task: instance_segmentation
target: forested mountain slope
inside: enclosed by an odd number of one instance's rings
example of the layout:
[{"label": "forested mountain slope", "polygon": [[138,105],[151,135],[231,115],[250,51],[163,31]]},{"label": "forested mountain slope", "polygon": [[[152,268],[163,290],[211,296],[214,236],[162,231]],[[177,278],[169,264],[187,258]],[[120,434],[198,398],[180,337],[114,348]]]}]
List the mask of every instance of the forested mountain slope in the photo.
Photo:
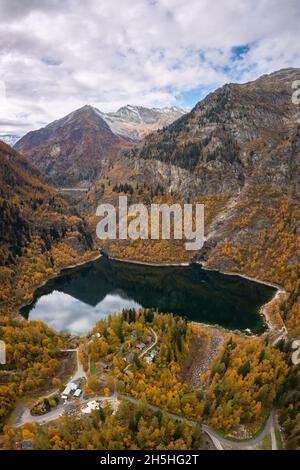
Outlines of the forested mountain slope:
[{"label": "forested mountain slope", "polygon": [[[58,267],[71,262],[74,258],[87,255],[93,246],[93,241],[87,231],[85,222],[80,215],[68,207],[67,203],[55,190],[45,183],[38,170],[16,151],[4,143],[0,141],[0,236],[1,240],[0,255],[0,275],[1,281],[0,297],[1,313],[5,313],[6,303],[11,304],[16,297],[20,302],[28,299],[29,290]],[[14,285],[16,290],[10,292]]]}]

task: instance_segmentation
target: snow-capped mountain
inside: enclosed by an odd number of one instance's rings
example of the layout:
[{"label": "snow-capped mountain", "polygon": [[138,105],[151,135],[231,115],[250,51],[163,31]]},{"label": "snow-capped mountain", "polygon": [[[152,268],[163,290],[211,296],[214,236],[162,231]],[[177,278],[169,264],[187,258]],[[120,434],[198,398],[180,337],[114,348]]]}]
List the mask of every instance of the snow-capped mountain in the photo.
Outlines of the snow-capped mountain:
[{"label": "snow-capped mountain", "polygon": [[21,137],[21,136],[13,134],[0,134],[0,140],[4,141],[6,143],[11,146],[15,146],[14,145]]},{"label": "snow-capped mountain", "polygon": [[128,105],[113,113],[104,113],[95,107],[87,105],[72,112],[66,116],[51,123],[44,128],[30,132],[20,139],[14,146],[17,150],[21,152],[57,185],[74,184],[93,181],[109,167],[112,161],[124,150],[131,148],[134,142],[140,141],[146,134],[168,125],[185,113],[178,108],[148,108]]},{"label": "snow-capped mountain", "polygon": [[128,106],[121,107],[117,112],[105,113],[99,111],[102,117],[107,123],[113,132],[133,141],[139,141],[149,133],[166,126],[170,124],[186,113],[187,112],[177,107],[152,108],[148,108],[140,106],[126,105]]}]

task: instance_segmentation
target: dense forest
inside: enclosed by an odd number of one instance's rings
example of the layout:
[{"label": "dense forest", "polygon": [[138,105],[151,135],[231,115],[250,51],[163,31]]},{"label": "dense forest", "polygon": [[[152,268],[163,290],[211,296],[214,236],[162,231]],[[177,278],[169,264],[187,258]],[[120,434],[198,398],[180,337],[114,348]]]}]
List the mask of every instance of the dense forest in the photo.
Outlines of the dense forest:
[{"label": "dense forest", "polygon": [[1,240],[0,253],[0,302],[2,315],[7,314],[15,314],[17,307],[29,301],[35,288],[52,275],[64,267],[75,262],[86,260],[93,256],[93,240],[87,229],[84,219],[51,187],[45,181],[45,177],[33,166],[17,152],[6,144],[0,142],[0,236]]},{"label": "dense forest", "polygon": [[64,346],[65,340],[63,336],[58,334],[42,323],[37,321],[30,322],[2,317],[0,320],[0,340],[5,341],[7,362],[4,371],[2,365],[0,373],[0,428],[5,423],[5,419],[14,407],[18,399],[33,392],[37,392],[44,387],[54,386],[60,386],[59,373],[62,363],[62,355],[60,351]]},{"label": "dense forest", "polygon": [[[200,422],[205,421],[217,429],[228,432],[238,428],[242,423],[252,427],[261,425],[282,391],[288,371],[289,354],[269,344],[267,339],[245,338],[235,335],[229,338],[225,345],[221,347],[209,371],[201,376],[200,387],[192,389],[180,379],[180,373],[184,362],[189,352],[191,340],[197,334],[190,324],[180,317],[160,313],[149,310],[141,310],[129,318],[125,312],[119,316],[112,316],[98,323],[92,333],[99,333],[87,347],[87,353],[94,363],[102,360],[113,363],[108,374],[116,379],[119,391],[138,399],[145,399],[150,403],[162,409]],[[150,364],[143,359],[133,357],[130,376],[123,372],[127,363],[123,360],[126,354],[126,345],[130,339],[132,331],[138,332],[139,337],[144,337],[147,326],[153,328],[159,339],[156,349],[158,353]]]},{"label": "dense forest", "polygon": [[[252,435],[262,427],[274,406],[278,407],[280,419],[289,448],[294,449],[299,447],[298,405],[299,367],[289,370],[290,347],[281,341],[276,348],[269,343],[268,339],[244,338],[240,335],[226,333],[225,340],[220,346],[206,373],[201,375],[197,386],[192,386],[182,380],[182,370],[190,352],[191,344],[200,333],[182,318],[148,309],[137,311],[129,309],[100,321],[82,342],[80,356],[88,374],[88,381],[84,389],[86,396],[118,394],[120,404],[117,413],[107,405],[86,416],[77,413],[73,416],[66,416],[42,426],[35,424],[26,424],[16,430],[5,423],[4,419],[20,397],[44,386],[46,381],[52,380],[53,387],[61,385],[57,378],[61,352],[64,345],[64,339],[39,322],[18,322],[11,320],[2,324],[2,337],[7,343],[11,359],[7,367],[8,372],[13,371],[14,380],[0,386],[2,423],[5,427],[1,441],[4,448],[12,448],[21,440],[30,440],[35,449],[192,449],[205,446],[201,426],[204,422],[220,432],[234,435],[242,431]],[[151,361],[137,352],[142,340],[154,353]],[[182,417],[193,421],[193,426],[181,421]],[[179,416],[177,422],[165,413]]]},{"label": "dense forest", "polygon": [[2,444],[4,449],[11,449],[16,443],[26,439],[32,440],[34,449],[69,450],[77,450],[81,449],[90,450],[148,450],[183,450],[204,448],[205,444],[201,427],[191,427],[184,422],[177,422],[160,411],[154,412],[142,401],[136,406],[123,399],[116,415],[113,415],[109,407],[92,412],[91,416],[82,416],[75,419],[71,417],[63,418],[44,427],[33,424],[24,425],[22,429],[7,428]]}]

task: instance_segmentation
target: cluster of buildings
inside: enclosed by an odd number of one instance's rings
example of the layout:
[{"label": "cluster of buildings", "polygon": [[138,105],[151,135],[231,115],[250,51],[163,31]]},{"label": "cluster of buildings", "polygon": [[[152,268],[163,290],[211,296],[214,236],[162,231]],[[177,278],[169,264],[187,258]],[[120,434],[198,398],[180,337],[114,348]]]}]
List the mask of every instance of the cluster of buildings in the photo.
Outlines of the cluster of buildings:
[{"label": "cluster of buildings", "polygon": [[149,354],[145,357],[145,361],[149,364],[153,362],[154,358],[157,356],[158,352],[156,349],[152,349]]},{"label": "cluster of buildings", "polygon": [[76,398],[79,398],[81,395],[82,391],[79,386],[79,385],[74,382],[70,382],[66,387],[62,393],[62,399],[66,400],[72,396]]},{"label": "cluster of buildings", "polygon": [[[148,364],[152,363],[155,358],[158,354],[158,351],[154,348],[148,353],[144,350],[148,347],[149,347],[153,339],[151,335],[146,335],[148,336],[144,337],[144,342],[139,342],[134,345],[134,351],[128,352],[124,358],[128,365],[125,369],[125,373],[128,375],[132,375],[132,373],[129,369],[129,367],[132,362],[134,358],[134,354],[138,352],[138,357],[143,357],[143,355],[145,359]],[[137,331],[133,330],[135,331],[130,332],[132,337],[137,339],[138,335]],[[146,356],[144,355],[147,354]]]}]

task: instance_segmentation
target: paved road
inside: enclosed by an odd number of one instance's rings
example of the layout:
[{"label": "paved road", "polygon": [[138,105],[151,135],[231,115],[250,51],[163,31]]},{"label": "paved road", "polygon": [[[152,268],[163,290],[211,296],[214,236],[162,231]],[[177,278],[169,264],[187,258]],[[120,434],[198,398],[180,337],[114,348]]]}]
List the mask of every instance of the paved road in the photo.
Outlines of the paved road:
[{"label": "paved road", "polygon": [[[17,427],[21,426],[28,422],[44,423],[54,420],[63,415],[64,405],[60,405],[46,415],[38,416],[32,416],[30,413],[30,409],[27,407],[20,410],[21,412],[16,416],[15,421],[13,425]],[[73,375],[70,379],[69,382],[75,381],[84,376],[87,380],[87,376],[80,361],[79,356],[78,349],[68,349],[60,351],[64,352],[76,352],[77,365],[76,370]],[[49,398],[57,393],[59,393],[59,389],[58,389],[45,396],[45,398]]]},{"label": "paved road", "polygon": [[26,423],[33,423],[44,424],[48,422],[53,421],[57,419],[61,416],[63,415],[63,411],[64,409],[63,405],[59,405],[59,406],[45,415],[39,416],[33,416],[30,414],[30,410],[29,408],[25,408],[20,416],[19,416],[14,424],[15,427],[19,427],[25,424]]},{"label": "paved road", "polygon": [[270,432],[271,436],[272,450],[279,450],[277,444],[276,433],[275,429],[277,428],[279,431],[280,433],[280,427],[278,421],[278,417],[276,411],[277,410],[275,410]]},{"label": "paved road", "polygon": [[[40,416],[32,416],[30,413],[30,409],[26,408],[18,422],[13,425],[16,427],[20,427],[26,423],[30,423],[45,424],[49,422],[53,421],[64,415],[65,408],[73,402],[68,402],[66,405],[62,404],[58,406],[53,410],[44,415]],[[109,400],[115,396],[98,396],[91,398],[87,399],[79,398],[76,402],[82,405],[86,405],[91,402],[96,401],[102,401]]]},{"label": "paved road", "polygon": [[275,432],[274,424],[273,422],[270,430],[271,438],[272,450],[278,450],[277,445],[276,437]]},{"label": "paved road", "polygon": [[89,188],[81,188],[72,187],[68,188],[58,188],[58,191],[61,192],[88,192],[89,190]]},{"label": "paved road", "polygon": [[[211,427],[204,425],[202,426],[204,431],[215,438],[219,441],[221,445],[227,445],[231,447],[234,447],[238,449],[244,449],[258,445],[262,441],[266,435],[270,434],[271,430],[273,426],[274,414],[274,410],[272,410],[264,427],[258,435],[252,439],[242,441],[242,440],[238,441],[228,438],[222,436],[215,431]],[[272,448],[273,450],[273,445]]]},{"label": "paved road", "polygon": [[[272,410],[268,419],[262,431],[255,437],[246,441],[238,441],[228,438],[222,436],[207,425],[202,425],[203,430],[209,435],[217,450],[223,450],[223,445],[240,449],[244,449],[258,445],[267,434],[271,434],[272,442],[272,450],[277,450],[276,437],[274,427],[274,410]],[[61,404],[56,408],[45,415],[41,416],[31,416],[29,408],[26,408],[23,413],[14,424],[15,427],[19,427],[26,423],[34,423],[43,424],[57,419],[64,414],[65,405]],[[163,412],[176,421],[184,422],[193,427],[198,424],[196,421],[187,419],[173,413],[167,412],[156,406],[148,404],[149,408],[155,411],[161,411]],[[95,400],[106,400],[112,398],[110,397],[97,396],[91,399],[79,399],[80,404],[86,404]],[[133,403],[138,404],[139,400],[129,396],[116,394],[113,395],[117,398],[124,398]]]},{"label": "paved road", "polygon": [[[233,439],[223,437],[215,431],[210,427],[206,425],[202,425],[203,430],[209,435],[218,450],[223,450],[222,444],[239,449],[245,449],[249,447],[255,446],[260,443],[265,436],[270,433],[273,426],[274,414],[276,413],[272,410],[268,419],[262,431],[255,437],[246,441],[237,441]],[[153,405],[148,405],[152,410],[156,411],[161,410],[174,420],[186,422],[189,426],[196,426],[197,422],[193,420],[189,420],[180,416],[176,415],[172,413],[166,412],[158,407]],[[128,396],[123,397],[127,399],[133,403],[137,404],[139,400]]]},{"label": "paved road", "polygon": [[70,382],[75,381],[83,377],[87,380],[87,376],[85,372],[82,364],[79,358],[79,350],[77,349],[73,350],[65,350],[68,351],[76,351],[77,367],[77,369],[73,376],[70,380]]},{"label": "paved road", "polygon": [[157,345],[158,339],[156,332],[150,327],[150,329],[152,333],[154,336],[154,342],[139,355],[140,359],[141,358],[145,355],[152,349]]},{"label": "paved road", "polygon": [[[272,446],[272,450],[277,450],[277,446],[274,425],[275,410],[272,410],[262,430],[257,436],[252,439],[241,441],[243,440],[238,441],[222,436],[207,425],[202,425],[203,430],[207,433],[213,442],[217,450],[223,450],[223,444],[238,449],[244,449],[258,445],[266,435],[271,434]],[[31,416],[29,408],[25,408],[20,416],[15,421],[14,426],[19,427],[26,423],[35,423],[44,424],[58,418],[64,414],[65,405],[61,404],[53,410],[42,416]],[[198,424],[196,421],[187,419],[181,416],[165,411],[154,405],[148,404],[149,408],[155,411],[161,411],[167,414],[168,416],[176,421],[186,422],[190,426],[195,426]],[[70,381],[76,380],[83,376],[86,377],[83,367],[79,359],[78,349],[64,350],[67,352],[76,352],[77,358],[77,368]],[[89,401],[110,399],[111,397],[98,396],[91,399],[86,399],[80,398],[78,401],[83,404],[87,404]],[[138,404],[139,400],[127,395],[120,395],[115,392],[114,396],[118,398],[124,398],[133,403]],[[157,336],[153,329],[152,331],[156,340],[139,356],[144,355],[157,344]]]}]

